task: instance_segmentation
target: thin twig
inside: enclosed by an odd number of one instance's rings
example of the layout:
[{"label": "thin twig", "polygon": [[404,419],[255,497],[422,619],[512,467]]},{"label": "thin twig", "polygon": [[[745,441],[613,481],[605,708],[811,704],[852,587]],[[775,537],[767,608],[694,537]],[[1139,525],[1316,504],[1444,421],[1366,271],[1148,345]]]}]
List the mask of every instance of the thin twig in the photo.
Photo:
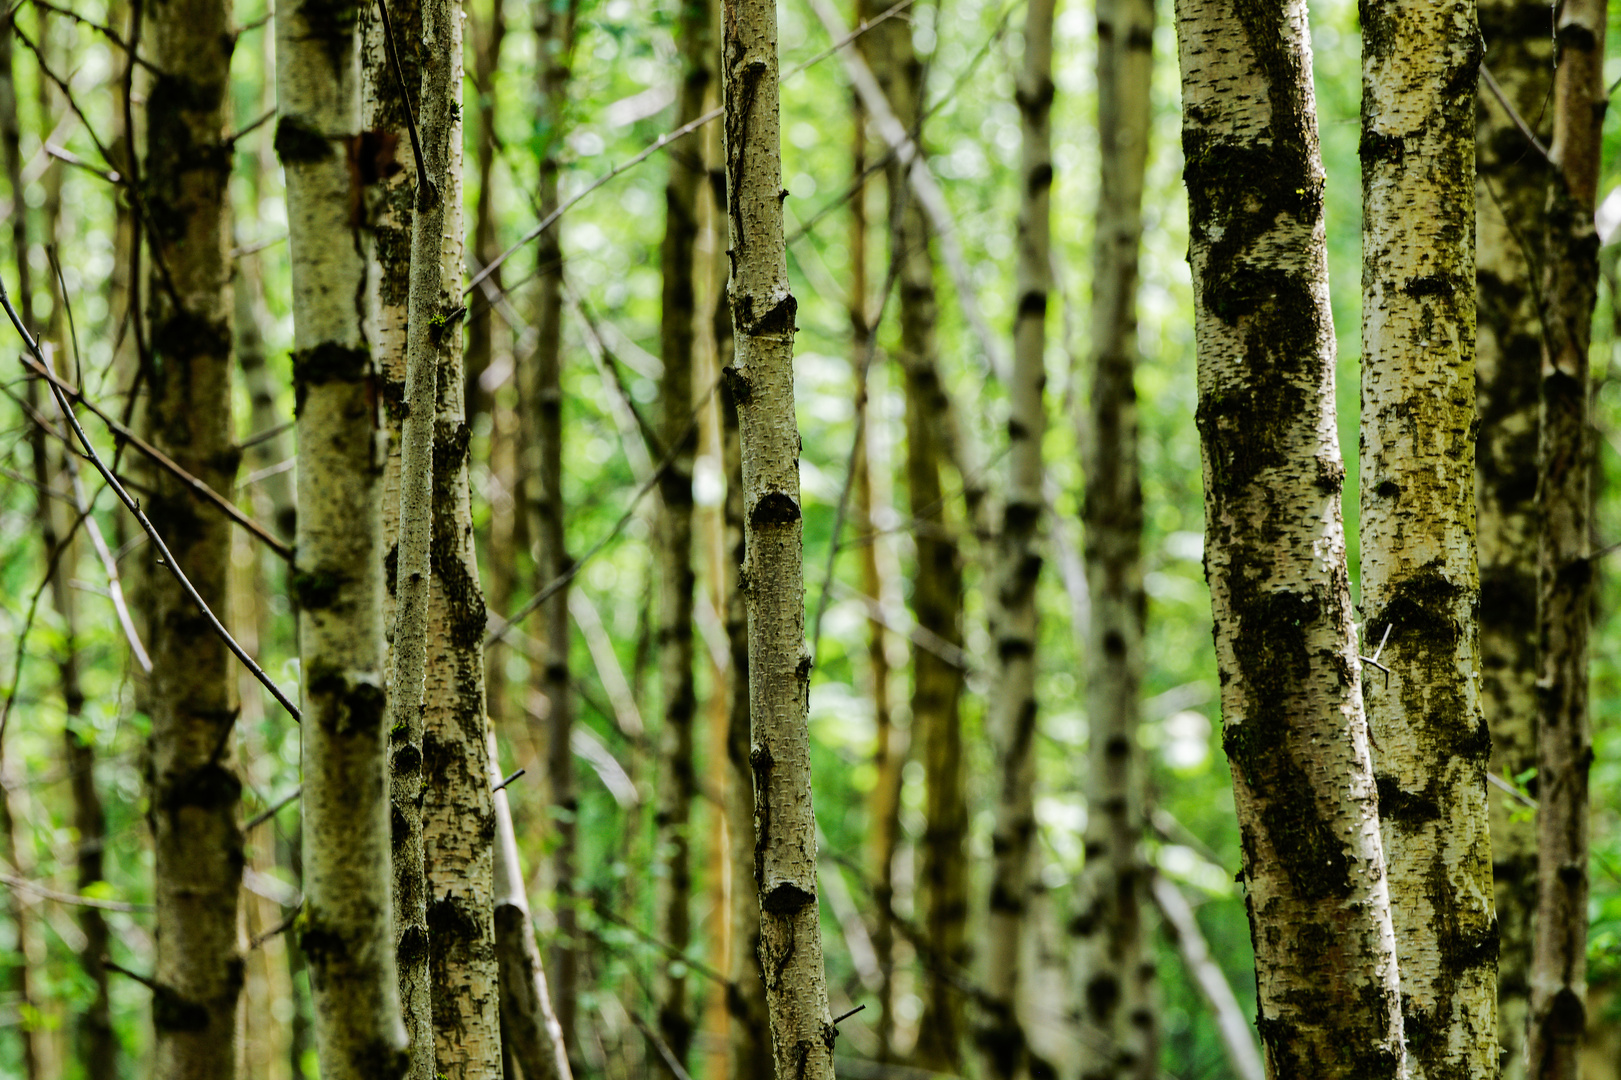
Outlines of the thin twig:
[{"label": "thin twig", "polygon": [[151,674],[153,666],[127,605],[117,564],[93,513],[93,503],[88,497],[75,465],[71,475],[76,507],[84,522],[86,532],[108,579],[107,597],[113,606],[121,628],[130,647],[132,655],[144,673]]},{"label": "thin twig", "polygon": [[690,1076],[665,1041],[634,1011],[627,1010],[627,1014],[636,1026],[653,1046],[666,1066],[677,1080],[691,1080]]},{"label": "thin twig", "polygon": [[1493,773],[1488,772],[1486,776],[1489,783],[1512,797],[1526,807],[1534,811],[1539,809],[1539,803],[1527,795],[1514,785]]},{"label": "thin twig", "polygon": [[386,0],[378,0],[385,44],[400,91],[418,177],[418,206],[429,205],[422,200],[437,198],[437,190],[429,178],[419,137],[415,114],[395,40],[391,21]]},{"label": "thin twig", "polygon": [[11,888],[26,891],[48,901],[121,913],[144,913],[155,910],[151,905],[146,905],[62,892],[7,872],[0,871],[0,881]]},{"label": "thin twig", "polygon": [[301,896],[298,904],[294,905],[290,913],[278,924],[264,932],[251,938],[248,947],[249,951],[256,950],[266,942],[283,933],[293,927],[301,913],[303,900]]},{"label": "thin twig", "polygon": [[233,144],[259,128],[277,116],[277,109],[272,108],[242,128],[230,135],[226,141]]},{"label": "thin twig", "polygon": [[35,8],[53,13],[85,26],[105,37],[116,46],[130,55],[132,61],[155,75],[162,75],[160,71],[149,62],[138,56],[130,46],[116,31],[105,25],[96,22],[75,12],[44,0],[30,0]]},{"label": "thin twig", "polygon": [[[564,202],[476,274],[463,291],[464,296],[469,294],[490,276],[512,255],[541,236],[572,207],[620,175],[642,163],[670,145],[721,117],[724,108],[715,108],[690,122],[662,135],[652,144],[622,164],[614,167]],[[824,59],[840,48],[909,7],[916,0],[900,0],[895,5],[838,40],[829,48],[784,73],[779,81],[784,82]]]},{"label": "thin twig", "polygon": [[199,478],[195,477],[162,451],[104,412],[79,389],[63,381],[47,366],[33,358],[22,356],[25,366],[52,384],[54,390],[83,405],[99,418],[114,434],[117,439],[128,442],[198,496],[211,503],[231,520],[251,533],[286,562],[293,563],[294,549],[243,512]]},{"label": "thin twig", "polygon": [[519,768],[492,787],[492,794],[502,790],[527,772],[526,768]]},{"label": "thin twig", "polygon": [[279,811],[297,800],[301,797],[302,790],[301,786],[294,789],[275,803],[269,806],[264,810],[247,821],[243,827],[244,832],[250,831],[276,815]]},{"label": "thin twig", "polygon": [[0,303],[37,363],[37,368],[47,379],[65,417],[86,453],[105,481],[136,519],[159,552],[161,563],[167,567],[214,630],[230,650],[296,721],[301,721],[301,713],[288,697],[245,651],[219,620],[174,559],[167,546],[138,504],[103,461],[80,424],[59,382],[44,361],[38,344],[28,332],[14,306],[4,284],[0,280]]},{"label": "thin twig", "polygon": [[1512,122],[1531,145],[1545,161],[1551,161],[1551,154],[1527,123],[1508,99],[1500,85],[1485,64],[1481,64],[1479,68],[1480,76],[1487,86],[1489,91],[1506,112]]}]

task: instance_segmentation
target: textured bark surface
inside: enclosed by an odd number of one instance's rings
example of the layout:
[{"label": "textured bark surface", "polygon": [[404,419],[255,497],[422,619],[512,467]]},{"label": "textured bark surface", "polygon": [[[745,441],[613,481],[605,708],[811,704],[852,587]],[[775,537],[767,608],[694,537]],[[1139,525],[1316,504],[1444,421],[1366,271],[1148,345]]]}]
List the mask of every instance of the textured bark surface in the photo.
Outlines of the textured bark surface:
[{"label": "textured bark surface", "polygon": [[[527,366],[524,444],[528,451],[524,480],[531,534],[536,548],[536,585],[542,588],[559,579],[572,564],[566,548],[562,476],[562,258],[558,228],[543,233],[536,244],[535,351]],[[557,900],[555,944],[552,949],[550,981],[565,1043],[577,1056],[576,1011],[579,959],[574,943],[576,924],[573,888],[577,805],[570,740],[573,718],[569,655],[571,629],[568,602],[569,584],[564,584],[539,610],[545,657],[538,685],[549,706],[544,722],[537,725],[536,742],[546,756],[550,803],[558,811],[549,819],[554,838],[551,878]],[[577,0],[569,0],[564,8],[547,2],[534,5],[534,31],[540,50],[537,127],[545,138],[539,169],[539,214],[549,216],[558,208],[559,162]]]},{"label": "textured bark surface", "polygon": [[1146,613],[1142,563],[1143,511],[1134,377],[1137,357],[1137,285],[1150,114],[1154,12],[1153,0],[1099,0],[1099,188],[1093,273],[1091,381],[1088,415],[1082,438],[1086,483],[1083,507],[1086,576],[1091,597],[1087,685],[1089,732],[1085,856],[1072,928],[1077,934],[1082,1014],[1103,1043],[1081,1068],[1087,1080],[1151,1080],[1160,1072],[1153,1004],[1153,959],[1145,913],[1149,907],[1147,869],[1139,853],[1143,841],[1145,785],[1138,730]]},{"label": "textured bark surface", "polygon": [[1030,857],[1035,828],[1036,647],[1040,635],[1036,596],[1043,560],[1039,536],[1044,507],[1041,443],[1045,432],[1046,318],[1051,272],[1049,209],[1053,173],[1051,139],[1053,1],[1036,0],[1027,7],[1024,29],[1024,56],[1016,93],[1021,115],[1020,192],[1013,364],[1009,392],[1007,485],[994,571],[993,626],[998,662],[996,681],[988,706],[990,731],[997,744],[997,797],[985,967],[987,1020],[978,1037],[989,1077],[1013,1078],[1029,1074],[1027,1038],[1017,1009],[1031,880]]},{"label": "textured bark surface", "polygon": [[424,704],[430,562],[433,413],[437,376],[435,359],[410,343],[414,206],[417,182],[409,128],[423,73],[416,47],[423,33],[423,5],[390,0],[392,36],[409,96],[403,91],[378,3],[368,4],[363,10],[362,122],[377,148],[377,179],[369,198],[369,221],[373,237],[367,274],[367,329],[375,364],[382,377],[388,452],[383,485],[384,578],[387,590],[384,623],[387,640],[389,762],[395,952],[404,1022],[410,1041],[409,1080],[435,1080],[435,1064],[426,908],[427,892],[422,828]]},{"label": "textured bark surface", "polygon": [[1183,141],[1189,199],[1200,401],[1198,411],[1206,495],[1206,571],[1211,590],[1226,750],[1233,773],[1248,915],[1256,958],[1260,1032],[1271,1077],[1370,1079],[1402,1076],[1402,1035],[1395,953],[1350,598],[1340,500],[1344,469],[1335,437],[1334,342],[1328,296],[1321,164],[1304,2],[1261,11],[1220,0],[1179,0],[1176,12],[1184,105]]},{"label": "textured bark surface", "polygon": [[432,410],[431,528],[427,546],[431,561],[431,583],[426,611],[426,669],[422,750],[423,840],[427,890],[427,943],[437,1074],[451,1080],[494,1080],[502,1075],[498,977],[493,920],[495,818],[486,727],[483,642],[486,614],[474,547],[461,332],[461,287],[464,258],[462,199],[462,15],[453,0],[432,0],[422,5],[421,68],[419,128],[430,191],[417,190],[412,227],[408,330],[408,369],[420,362],[437,367],[436,396],[419,406],[407,388],[407,423],[419,407]]},{"label": "textured bark surface", "polygon": [[[755,826],[753,774],[750,763],[750,696],[747,609],[739,571],[745,564],[746,556],[741,444],[737,405],[729,382],[723,378],[718,391],[723,465],[727,486],[722,515],[727,560],[725,626],[730,653],[726,742],[728,777],[726,808],[730,849],[730,959],[726,997],[729,1031],[727,1065],[729,1078],[772,1076],[773,1064],[769,1020],[760,956],[760,907],[754,879]],[[727,288],[727,262],[717,259],[717,298],[713,321],[717,370],[723,373],[732,365],[735,341]],[[727,250],[726,178],[723,160],[711,172],[711,189],[717,209],[715,249]]]},{"label": "textured bark surface", "polygon": [[1480,700],[1474,485],[1474,141],[1471,130],[1479,56],[1474,0],[1433,5],[1366,3],[1361,6],[1364,31],[1362,141],[1364,230],[1361,500],[1361,608],[1365,643],[1384,642],[1385,673],[1365,684],[1391,907],[1397,941],[1408,1066],[1413,1080],[1481,1078],[1496,1075],[1496,929],[1485,776],[1492,747]]},{"label": "textured bark surface", "polygon": [[[242,786],[235,767],[232,733],[237,711],[234,660],[171,574],[155,573],[145,596],[151,631],[150,821],[154,839],[157,954],[154,973],[155,1076],[166,1078],[224,1079],[237,1073],[236,1009],[244,974],[236,919],[244,850],[236,812]],[[146,203],[151,257],[158,268],[150,298],[152,441],[186,470],[219,492],[233,489],[239,453],[234,446],[228,195],[231,152],[226,136],[232,7],[224,0],[165,0],[149,11],[149,47],[156,74],[147,95]],[[157,475],[145,510],[208,606],[224,611],[230,565],[230,525],[171,478]]]},{"label": "textured bark surface", "polygon": [[732,275],[729,293],[735,337],[733,360],[726,373],[739,418],[746,557],[740,571],[748,619],[751,740],[749,758],[754,790],[754,875],[761,915],[760,961],[764,977],[776,1076],[781,1080],[830,1080],[836,1031],[831,1022],[823,965],[818,907],[817,853],[807,716],[810,661],[804,638],[804,580],[798,459],[800,442],[794,408],[793,354],[796,302],[789,289],[783,227],[776,5],[772,0],[725,0],[722,56],[725,148]]},{"label": "textured bark surface", "polygon": [[[1476,400],[1480,421],[1476,445],[1476,493],[1481,600],[1479,617],[1483,708],[1492,736],[1491,772],[1512,781],[1535,767],[1537,514],[1535,505],[1538,387],[1541,351],[1538,299],[1540,284],[1531,267],[1540,263],[1547,166],[1482,79],[1477,97],[1476,272]],[[1499,929],[1497,976],[1499,1063],[1504,1080],[1521,1080],[1525,1075],[1525,1046],[1537,863],[1535,822],[1513,799],[1489,792],[1495,904]],[[1483,62],[1522,121],[1536,125],[1545,145],[1551,125],[1552,51],[1547,4],[1522,0],[1478,0],[1480,30],[1487,49]]]},{"label": "textured bark surface", "polygon": [[1598,276],[1598,239],[1594,225],[1607,91],[1603,68],[1607,7],[1605,0],[1569,0],[1558,8],[1553,140],[1548,150],[1553,168],[1545,221],[1543,286],[1544,340],[1539,402],[1538,502],[1541,512],[1538,570],[1539,695],[1537,847],[1540,859],[1527,1052],[1529,1074],[1539,1080],[1577,1080],[1585,1021],[1588,908],[1588,772],[1594,754],[1588,715],[1588,644],[1592,614],[1590,530],[1592,460],[1589,451],[1589,350]]},{"label": "textured bark surface", "polygon": [[[505,1051],[520,1069],[525,1080],[572,1080],[571,1070],[550,996],[533,927],[511,814],[505,790],[493,793],[494,827],[494,906],[495,952],[499,967],[501,1032]],[[494,731],[489,732],[488,741],[492,786],[500,782]]]},{"label": "textured bark surface", "polygon": [[[697,706],[694,678],[693,462],[698,437],[693,413],[693,380],[696,319],[694,254],[698,233],[698,198],[705,174],[700,133],[694,133],[671,145],[666,190],[666,227],[661,252],[662,287],[659,443],[670,460],[658,478],[661,501],[659,528],[659,669],[663,710],[655,848],[665,869],[656,878],[655,933],[669,948],[684,953],[693,940],[690,906],[693,885],[691,811],[697,792],[694,756],[694,723]],[[684,126],[702,113],[712,73],[712,5],[710,0],[684,0],[678,30],[683,69],[675,125]],[[686,1063],[694,1029],[695,1007],[689,998],[685,971],[667,963],[659,969],[655,990],[659,1033],[679,1062]]]},{"label": "textured bark surface", "polygon": [[361,152],[358,29],[353,8],[336,12],[314,0],[288,0],[277,11],[278,153],[286,174],[293,288],[295,393],[298,404],[298,556],[294,577],[303,681],[303,861],[305,898],[299,945],[310,971],[318,1055],[325,1080],[379,1080],[403,1075],[407,1066],[391,926],[391,879],[382,630],[383,570],[380,485],[385,453],[379,434],[378,381],[363,331],[366,252],[358,215],[364,184],[373,174]]}]

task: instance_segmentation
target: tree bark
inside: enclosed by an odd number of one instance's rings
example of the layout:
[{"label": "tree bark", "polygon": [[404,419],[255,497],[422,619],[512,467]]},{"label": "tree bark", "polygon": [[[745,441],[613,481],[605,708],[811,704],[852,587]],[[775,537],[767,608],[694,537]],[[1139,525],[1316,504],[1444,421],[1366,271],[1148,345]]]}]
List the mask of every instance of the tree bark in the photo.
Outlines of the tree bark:
[{"label": "tree bark", "polygon": [[1340,501],[1344,471],[1335,436],[1333,334],[1327,287],[1323,173],[1318,141],[1305,3],[1260,10],[1216,0],[1180,0],[1177,7],[1200,403],[1198,410],[1206,499],[1206,571],[1211,590],[1226,750],[1232,769],[1252,940],[1256,954],[1259,1025],[1271,1078],[1393,1078],[1402,1076],[1402,1033],[1395,951],[1350,599]]},{"label": "tree bark", "polygon": [[[236,1075],[239,1064],[234,1029],[244,970],[238,937],[238,897],[244,858],[237,808],[241,790],[232,747],[237,708],[234,660],[171,575],[153,574],[146,595],[151,627],[150,821],[154,837],[157,952],[153,1009],[157,1077],[218,1080]],[[229,71],[232,10],[226,0],[168,0],[151,13],[149,46],[156,73],[147,94],[147,151],[144,195],[154,273],[149,313],[154,360],[150,370],[152,442],[217,492],[233,489],[239,456],[232,419],[232,303],[229,287]],[[145,509],[206,604],[224,611],[230,564],[230,525],[223,517],[198,507],[192,493],[170,477],[157,475]]]},{"label": "tree bark", "polygon": [[277,10],[278,154],[285,168],[293,282],[295,396],[298,401],[298,554],[294,576],[303,681],[303,856],[305,897],[300,947],[310,969],[317,1048],[325,1080],[373,1080],[404,1075],[408,1065],[391,930],[391,879],[382,622],[383,574],[380,484],[385,453],[379,437],[378,378],[364,337],[366,248],[358,210],[373,173],[361,151],[357,10],[333,11],[314,0],[289,0]]},{"label": "tree bark", "polygon": [[1384,672],[1368,684],[1367,715],[1373,737],[1381,828],[1398,951],[1408,1066],[1413,1080],[1496,1077],[1495,921],[1485,783],[1491,744],[1480,701],[1474,504],[1474,258],[1474,141],[1470,130],[1479,58],[1474,0],[1435,5],[1364,5],[1362,145],[1364,229],[1361,502],[1361,594],[1365,645],[1383,641]]},{"label": "tree bark", "polygon": [[388,455],[383,474],[384,624],[387,641],[389,755],[394,949],[403,1019],[410,1042],[409,1080],[436,1080],[427,919],[427,891],[422,809],[425,795],[422,772],[431,527],[433,410],[436,398],[437,366],[418,344],[414,369],[409,318],[417,179],[411,129],[424,71],[417,45],[423,37],[423,5],[390,3],[393,53],[379,3],[367,4],[360,13],[363,29],[361,89],[363,130],[374,133],[378,162],[369,217],[372,239],[366,281],[367,333],[382,382]]},{"label": "tree bark", "polygon": [[[657,936],[674,951],[684,953],[691,943],[691,807],[697,795],[693,727],[697,707],[693,663],[693,600],[696,584],[692,553],[693,519],[692,479],[697,439],[692,407],[696,304],[695,273],[698,197],[705,172],[700,134],[692,133],[669,147],[670,172],[666,187],[666,230],[661,250],[663,288],[661,314],[660,443],[669,460],[658,478],[662,507],[659,542],[660,590],[660,682],[664,711],[655,846],[665,870],[656,878],[655,925]],[[711,73],[711,0],[684,0],[678,32],[684,65],[675,125],[687,125],[703,112]],[[661,965],[654,990],[660,1034],[677,1061],[685,1065],[695,1025],[685,975],[669,963]]]},{"label": "tree bark", "polygon": [[[725,624],[730,653],[726,750],[728,770],[727,804],[731,884],[730,953],[726,999],[729,1020],[728,1077],[734,1079],[772,1076],[773,1064],[769,1016],[760,957],[761,915],[754,875],[755,844],[754,787],[750,758],[751,739],[748,618],[744,590],[737,571],[746,564],[744,493],[738,409],[731,384],[723,375],[732,367],[735,342],[727,285],[728,262],[717,259],[717,288],[713,327],[716,344],[716,367],[723,377],[719,389],[722,457],[727,487],[721,514],[728,561]],[[711,190],[718,210],[716,248],[727,251],[726,174],[723,161],[711,171]]]},{"label": "tree bark", "polygon": [[[1536,767],[1537,589],[1536,469],[1538,378],[1541,362],[1539,284],[1531,267],[1540,264],[1547,167],[1483,78],[1477,96],[1476,401],[1481,423],[1476,441],[1476,490],[1481,601],[1479,615],[1483,707],[1492,734],[1491,772],[1513,781]],[[1489,793],[1490,829],[1499,942],[1497,972],[1499,1065],[1504,1080],[1524,1080],[1533,917],[1536,908],[1537,870],[1536,825],[1512,799]],[[1521,120],[1535,125],[1546,144],[1553,69],[1548,5],[1524,0],[1478,0],[1480,29],[1487,48],[1484,64]]]},{"label": "tree bark", "polygon": [[1028,1047],[1018,1004],[1031,878],[1030,857],[1035,828],[1036,651],[1041,627],[1035,598],[1043,562],[1040,534],[1044,503],[1041,443],[1046,430],[1045,389],[1046,308],[1051,285],[1049,206],[1053,172],[1051,142],[1053,0],[1036,0],[1026,8],[1023,63],[1015,94],[1021,116],[1020,193],[1013,363],[1009,391],[1007,486],[994,570],[993,626],[998,666],[987,722],[997,746],[997,798],[985,965],[988,1017],[979,1037],[988,1076],[1011,1079],[1029,1074]]},{"label": "tree bark", "polygon": [[[573,718],[569,655],[571,636],[568,600],[569,585],[565,583],[540,608],[545,655],[538,685],[549,706],[535,738],[546,757],[554,839],[551,873],[557,903],[555,942],[552,949],[550,979],[565,1045],[577,1052],[576,1008],[580,956],[574,944],[577,925],[573,887],[577,807],[570,740]],[[529,429],[523,442],[533,455],[525,480],[531,534],[536,545],[536,588],[543,588],[560,579],[572,564],[566,546],[561,464],[563,432],[561,375],[562,263],[559,228],[554,225],[537,240],[536,347],[529,365],[524,410]],[[539,46],[539,130],[545,133],[539,171],[539,214],[549,216],[558,209],[561,145],[577,0],[569,0],[563,8],[549,3],[535,4],[534,32]]]},{"label": "tree bark", "polygon": [[1100,0],[1098,7],[1100,183],[1094,251],[1092,381],[1082,444],[1085,455],[1085,562],[1090,604],[1088,691],[1089,759],[1085,853],[1074,928],[1079,938],[1083,1014],[1105,1045],[1081,1070],[1087,1080],[1151,1080],[1160,1070],[1152,1000],[1154,970],[1145,917],[1150,901],[1141,851],[1144,823],[1144,765],[1138,741],[1139,701],[1144,665],[1146,602],[1142,579],[1142,501],[1134,378],[1137,349],[1136,297],[1150,114],[1154,12],[1151,0]]},{"label": "tree bark", "polygon": [[741,573],[748,616],[751,743],[749,758],[755,789],[755,881],[761,909],[761,959],[777,1079],[828,1080],[833,1076],[832,1051],[837,1032],[831,1023],[822,958],[817,891],[817,862],[807,710],[811,660],[804,639],[803,523],[798,476],[799,437],[793,398],[793,344],[796,304],[788,285],[783,225],[776,6],[772,0],[727,0],[724,10],[723,75],[729,230],[733,271],[730,296],[736,346],[732,365],[725,371],[739,412],[746,554]]},{"label": "tree bark", "polygon": [[[461,332],[461,287],[464,259],[462,203],[462,32],[460,7],[450,0],[434,0],[422,6],[420,133],[428,188],[417,190],[412,223],[407,372],[420,363],[438,369],[436,395],[418,400],[407,385],[407,424],[420,406],[431,421],[431,526],[423,554],[431,557],[431,587],[425,610],[424,732],[421,761],[430,991],[438,1073],[452,1080],[494,1080],[502,1071],[497,964],[494,931],[494,812],[486,727],[483,641],[486,613],[474,547]],[[403,524],[400,571],[406,570]],[[403,619],[396,632],[396,651],[405,628]]]},{"label": "tree bark", "polygon": [[1541,510],[1538,568],[1539,697],[1537,850],[1540,856],[1527,1052],[1530,1075],[1540,1080],[1575,1080],[1580,1074],[1580,1051],[1585,1022],[1588,907],[1588,775],[1594,751],[1588,717],[1588,658],[1593,568],[1590,546],[1589,350],[1598,276],[1598,239],[1594,225],[1607,89],[1603,69],[1607,6],[1604,0],[1570,0],[1557,8],[1553,139],[1548,151],[1553,170],[1545,221],[1543,288],[1544,341],[1539,402],[1538,502]]},{"label": "tree bark", "polygon": [[[962,645],[962,559],[941,484],[941,461],[951,456],[945,395],[940,384],[936,327],[938,313],[928,226],[919,202],[906,185],[905,168],[897,161],[887,171],[891,247],[899,264],[900,332],[899,364],[904,374],[907,442],[905,471],[915,532],[917,566],[911,605],[920,628],[954,646]],[[968,823],[964,798],[960,703],[962,672],[928,649],[913,648],[912,730],[924,767],[926,829],[918,860],[921,919],[935,963],[925,975],[924,1012],[919,1024],[918,1065],[953,1072],[960,1064],[964,1022],[962,996],[946,972],[967,966],[967,878],[962,846]],[[887,102],[915,140],[923,118],[922,67],[912,48],[909,25],[888,19],[858,40]],[[862,6],[863,17],[871,19],[889,6],[875,0]],[[964,470],[965,488],[972,483],[970,471]]]},{"label": "tree bark", "polygon": [[[501,997],[501,1027],[504,1046],[526,1080],[573,1080],[560,1028],[553,1009],[533,927],[508,800],[504,789],[493,793],[495,831],[494,922]],[[487,736],[492,785],[501,782],[494,731]]]}]

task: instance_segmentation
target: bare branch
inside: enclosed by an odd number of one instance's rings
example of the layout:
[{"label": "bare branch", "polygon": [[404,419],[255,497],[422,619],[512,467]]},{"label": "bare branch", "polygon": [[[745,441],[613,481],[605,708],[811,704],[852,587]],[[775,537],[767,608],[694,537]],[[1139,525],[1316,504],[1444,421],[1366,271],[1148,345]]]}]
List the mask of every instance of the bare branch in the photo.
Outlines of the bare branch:
[{"label": "bare branch", "polygon": [[138,504],[103,461],[81,426],[59,381],[47,365],[36,341],[28,332],[14,306],[4,284],[0,280],[0,302],[16,330],[33,356],[34,366],[47,380],[62,412],[84,450],[107,484],[136,519],[159,552],[161,564],[165,565],[230,650],[296,721],[301,720],[301,713],[288,697],[245,651],[219,620],[172,557],[167,546]]}]

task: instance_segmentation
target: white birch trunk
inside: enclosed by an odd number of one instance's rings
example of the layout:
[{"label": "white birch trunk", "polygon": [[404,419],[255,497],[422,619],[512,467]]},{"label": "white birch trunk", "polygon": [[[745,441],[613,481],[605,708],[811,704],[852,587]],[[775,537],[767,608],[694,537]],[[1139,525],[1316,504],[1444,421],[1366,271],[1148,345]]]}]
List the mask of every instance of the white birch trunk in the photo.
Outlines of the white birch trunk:
[{"label": "white birch trunk", "polygon": [[1251,935],[1256,952],[1259,1026],[1270,1076],[1372,1080],[1403,1075],[1397,970],[1349,590],[1340,499],[1344,470],[1335,437],[1334,342],[1329,305],[1321,166],[1304,2],[1257,10],[1224,0],[1179,0],[1177,10],[1200,395],[1199,417],[1206,494],[1206,572],[1211,588],[1226,751],[1233,771]]},{"label": "white birch trunk", "polygon": [[1437,4],[1399,3],[1364,10],[1362,142],[1364,231],[1361,501],[1361,583],[1364,645],[1384,642],[1382,671],[1365,683],[1390,896],[1398,950],[1408,1066],[1414,1080],[1496,1077],[1496,931],[1485,777],[1492,742],[1481,709],[1474,490],[1475,350],[1474,275],[1474,114],[1479,42],[1473,0]]},{"label": "white birch trunk", "polygon": [[293,361],[298,410],[298,558],[293,583],[298,602],[303,701],[304,912],[299,943],[310,968],[318,1055],[325,1080],[371,1080],[402,1075],[407,1063],[392,939],[383,662],[380,485],[384,451],[380,443],[376,374],[363,332],[366,247],[358,216],[368,174],[350,168],[360,144],[358,37],[354,8],[337,12],[317,0],[289,0],[277,10],[278,152],[286,173],[295,327]]},{"label": "white birch trunk", "polygon": [[977,1036],[989,1076],[1012,1078],[1029,1074],[1024,1026],[1018,1007],[1030,889],[1030,854],[1034,836],[1035,738],[1037,729],[1036,650],[1040,630],[1036,596],[1043,560],[1039,536],[1044,507],[1041,443],[1045,433],[1046,319],[1051,273],[1049,210],[1053,172],[1051,142],[1053,0],[1033,0],[1025,13],[1023,65],[1015,93],[1021,114],[1020,202],[1013,359],[1007,429],[1009,442],[1007,484],[995,567],[994,628],[998,663],[997,680],[988,706],[990,729],[998,745],[997,798],[985,968],[988,1020]]},{"label": "white birch trunk", "polygon": [[732,275],[730,297],[735,337],[735,359],[726,372],[738,410],[741,442],[746,556],[741,572],[748,615],[751,737],[750,761],[755,791],[755,880],[761,911],[761,953],[777,1080],[829,1080],[833,1075],[832,1054],[836,1031],[831,1022],[822,959],[817,892],[817,861],[807,718],[810,660],[804,639],[803,525],[798,474],[799,439],[793,395],[793,344],[796,304],[788,286],[782,210],[777,25],[775,0],[727,0],[724,9],[723,78]]}]

